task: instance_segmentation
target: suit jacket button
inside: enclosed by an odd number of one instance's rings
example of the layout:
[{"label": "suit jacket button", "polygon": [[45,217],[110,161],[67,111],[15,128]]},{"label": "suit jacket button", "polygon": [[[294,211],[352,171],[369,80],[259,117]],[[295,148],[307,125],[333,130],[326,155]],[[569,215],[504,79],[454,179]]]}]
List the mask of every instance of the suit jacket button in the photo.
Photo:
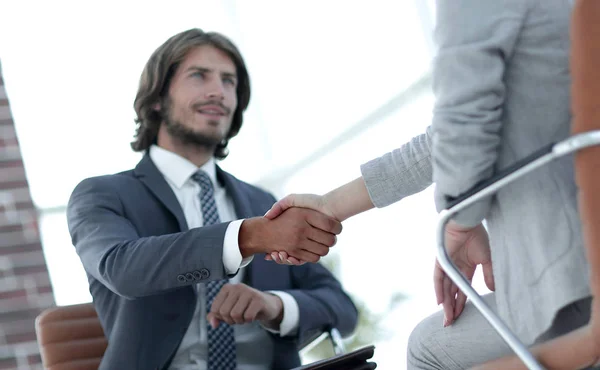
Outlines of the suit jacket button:
[{"label": "suit jacket button", "polygon": [[181,274],[177,276],[177,280],[181,283],[185,283],[186,281],[186,277],[183,275]]},{"label": "suit jacket button", "polygon": [[186,281],[194,281],[194,277],[192,273],[186,273],[185,275]]},{"label": "suit jacket button", "polygon": [[201,277],[202,279],[206,279],[209,278],[210,274],[209,270],[205,268],[204,268],[200,270]]},{"label": "suit jacket button", "polygon": [[200,272],[198,271],[193,271],[193,275],[195,280],[201,280],[202,278],[202,276]]}]

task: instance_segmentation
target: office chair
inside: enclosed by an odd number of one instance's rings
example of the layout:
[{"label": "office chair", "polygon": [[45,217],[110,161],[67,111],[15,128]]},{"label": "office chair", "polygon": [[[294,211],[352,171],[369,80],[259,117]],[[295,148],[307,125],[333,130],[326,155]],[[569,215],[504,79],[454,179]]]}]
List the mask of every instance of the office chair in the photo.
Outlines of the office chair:
[{"label": "office chair", "polygon": [[[97,370],[108,344],[95,309],[92,303],[85,303],[76,305],[62,306],[46,309],[36,318],[35,325],[37,340],[44,368],[48,370]],[[328,359],[302,367],[300,369],[318,369],[331,370],[338,369],[351,370],[374,369],[374,363],[368,367],[355,367],[351,364],[367,365],[367,359],[373,356],[374,346],[350,353],[346,353],[339,331],[335,328],[328,328],[322,333],[318,333],[300,346],[302,351],[308,351],[327,338],[331,341],[335,355],[333,364]]]}]

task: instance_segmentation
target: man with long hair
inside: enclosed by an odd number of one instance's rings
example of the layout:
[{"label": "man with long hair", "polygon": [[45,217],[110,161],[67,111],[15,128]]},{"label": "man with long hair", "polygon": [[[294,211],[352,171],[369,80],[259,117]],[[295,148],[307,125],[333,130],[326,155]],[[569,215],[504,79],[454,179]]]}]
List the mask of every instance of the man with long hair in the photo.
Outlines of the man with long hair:
[{"label": "man with long hair", "polygon": [[294,267],[278,265],[252,256],[282,250],[311,262],[317,262],[335,243],[342,225],[332,218],[309,209],[292,209],[273,221],[262,217],[275,201],[273,196],[232,176],[218,167],[215,160],[226,158],[228,141],[239,133],[250,96],[250,81],[243,58],[234,44],[221,34],[192,29],[171,37],[152,54],[143,71],[135,103],[137,131],[132,148],[145,154],[135,169],[116,174],[85,179],[76,187],[69,202],[67,215],[70,234],[88,276],[92,296],[108,341],[100,369],[288,369],[299,365],[298,342],[327,327],[335,326],[344,334],[349,334],[357,324],[356,308],[339,283],[323,266],[314,263]]}]

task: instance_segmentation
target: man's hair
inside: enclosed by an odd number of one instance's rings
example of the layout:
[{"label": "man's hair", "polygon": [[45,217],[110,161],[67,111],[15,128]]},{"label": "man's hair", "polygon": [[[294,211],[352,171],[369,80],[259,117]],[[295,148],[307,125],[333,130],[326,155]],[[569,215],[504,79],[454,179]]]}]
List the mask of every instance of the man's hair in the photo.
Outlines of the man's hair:
[{"label": "man's hair", "polygon": [[249,103],[251,91],[249,77],[244,60],[234,43],[225,36],[215,32],[205,32],[198,28],[194,28],[175,35],[170,38],[158,48],[154,52],[146,64],[142,73],[134,104],[137,128],[131,147],[135,151],[144,151],[156,142],[160,125],[163,120],[163,114],[164,106],[159,112],[155,108],[157,103],[162,103],[168,94],[170,82],[178,68],[188,53],[194,48],[205,45],[210,45],[226,53],[235,64],[238,84],[236,90],[238,104],[233,116],[231,126],[225,140],[217,145],[213,156],[219,159],[227,158],[228,152],[227,147],[229,139],[237,135],[242,125],[243,114]]}]

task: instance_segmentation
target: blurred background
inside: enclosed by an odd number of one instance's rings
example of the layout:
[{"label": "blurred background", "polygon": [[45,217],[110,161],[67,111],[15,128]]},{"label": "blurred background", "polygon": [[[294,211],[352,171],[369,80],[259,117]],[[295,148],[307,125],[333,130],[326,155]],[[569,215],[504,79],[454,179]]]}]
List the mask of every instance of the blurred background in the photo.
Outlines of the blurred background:
[{"label": "blurred background", "polygon": [[[4,86],[0,88],[0,290],[0,369],[39,367],[32,317],[44,307],[91,302],[84,271],[71,243],[66,225],[65,206],[73,187],[84,178],[133,168],[141,157],[128,146],[134,135],[133,103],[141,70],[153,50],[175,33],[194,27],[223,33],[236,42],[247,62],[252,82],[252,98],[240,135],[230,142],[231,155],[220,165],[241,179],[260,186],[280,197],[292,192],[323,193],[360,176],[360,164],[396,148],[425,130],[431,121],[432,101],[430,68],[435,11],[432,0],[315,1],[237,0],[199,1],[136,1],[118,2],[8,1],[0,3],[0,59]],[[430,189],[384,209],[375,210],[348,220],[333,252],[322,261],[335,272],[361,309],[361,325],[357,334],[347,340],[351,348],[372,343],[376,344],[375,360],[382,369],[405,369],[406,345],[411,329],[427,315],[437,310],[432,283],[436,214]],[[321,355],[318,349],[304,358],[307,362]],[[480,291],[486,291],[478,274],[475,284]]]}]

